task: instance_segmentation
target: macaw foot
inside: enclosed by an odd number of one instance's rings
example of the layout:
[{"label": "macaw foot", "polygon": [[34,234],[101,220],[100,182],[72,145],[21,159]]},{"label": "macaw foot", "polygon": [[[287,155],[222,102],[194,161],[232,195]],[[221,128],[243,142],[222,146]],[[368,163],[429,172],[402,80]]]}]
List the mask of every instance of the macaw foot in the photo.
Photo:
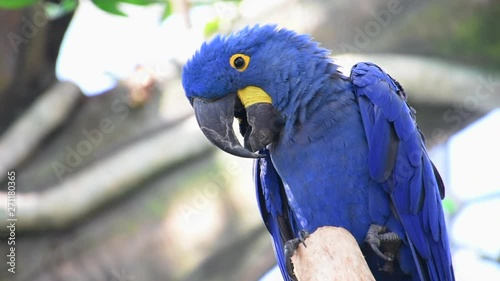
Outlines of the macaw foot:
[{"label": "macaw foot", "polygon": [[285,242],[284,249],[285,258],[286,262],[286,266],[288,274],[293,281],[297,281],[297,278],[294,273],[294,268],[291,259],[295,252],[301,243],[306,247],[305,240],[309,235],[309,233],[305,230],[300,230],[299,233],[299,237],[289,240]]},{"label": "macaw foot", "polygon": [[[385,272],[392,273],[394,270],[394,259],[399,249],[400,245],[402,241],[400,237],[396,233],[392,232],[387,232],[387,227],[373,224],[369,228],[365,240],[376,254],[385,261],[384,265],[380,270]],[[380,249],[381,247],[385,250],[383,254]]]}]

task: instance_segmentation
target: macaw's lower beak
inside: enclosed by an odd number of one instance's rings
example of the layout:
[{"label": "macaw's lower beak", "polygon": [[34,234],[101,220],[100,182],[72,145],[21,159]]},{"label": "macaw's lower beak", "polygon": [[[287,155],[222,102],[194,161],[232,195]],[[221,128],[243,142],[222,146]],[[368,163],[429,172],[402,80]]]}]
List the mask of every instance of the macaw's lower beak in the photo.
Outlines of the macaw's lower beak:
[{"label": "macaw's lower beak", "polygon": [[[202,131],[205,135],[214,145],[227,152],[236,156],[251,158],[258,158],[264,156],[253,152],[263,149],[276,138],[282,126],[277,113],[270,103],[254,103],[244,108],[242,103],[235,94],[230,94],[222,98],[213,101],[209,101],[196,98],[193,101],[193,106],[198,123]],[[237,111],[240,122],[240,126],[241,132],[244,136],[244,141],[245,147],[242,146],[236,137],[233,128],[233,121],[235,117],[235,111]]]},{"label": "macaw's lower beak", "polygon": [[246,107],[246,114],[247,128],[244,134],[244,146],[251,151],[257,151],[265,147],[277,138],[283,126],[283,122],[274,108],[271,103],[256,103]]}]

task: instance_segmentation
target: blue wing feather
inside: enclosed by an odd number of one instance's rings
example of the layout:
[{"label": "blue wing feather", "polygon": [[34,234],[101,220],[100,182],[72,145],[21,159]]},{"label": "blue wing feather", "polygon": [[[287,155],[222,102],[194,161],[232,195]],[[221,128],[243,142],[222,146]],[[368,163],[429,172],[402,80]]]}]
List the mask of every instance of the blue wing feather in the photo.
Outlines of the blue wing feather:
[{"label": "blue wing feather", "polygon": [[260,212],[266,226],[273,239],[275,253],[278,265],[283,276],[287,276],[285,281],[291,281],[286,270],[286,262],[283,250],[285,242],[295,237],[297,229],[293,219],[293,214],[290,209],[284,191],[282,182],[272,163],[267,149],[263,149],[258,153],[267,157],[255,159],[254,168],[254,181],[256,185],[257,199]]},{"label": "blue wing feather", "polygon": [[[370,173],[372,177],[379,182],[385,181],[389,175],[385,165],[381,165],[381,163],[388,163],[390,160],[391,154],[387,152],[390,151],[389,146],[392,144],[390,140],[391,135],[390,131],[391,129],[383,118],[376,118],[371,131],[379,132],[376,134],[372,134],[369,141],[370,146],[374,148],[369,150],[369,167]],[[379,112],[377,115],[381,114]]]},{"label": "blue wing feather", "polygon": [[[444,217],[440,199],[444,193],[444,186],[437,171],[427,155],[422,136],[416,124],[412,109],[406,104],[406,97],[400,85],[376,65],[369,63],[359,63],[352,68],[351,78],[358,101],[369,148],[369,167],[371,176],[376,180],[382,183],[385,191],[389,193],[394,208],[404,228],[406,235],[406,241],[410,247],[412,253],[401,253],[401,259],[412,257],[413,265],[405,260],[400,261],[402,268],[416,267],[419,276],[417,280],[454,280],[453,270]],[[394,144],[397,149],[392,151]]]}]

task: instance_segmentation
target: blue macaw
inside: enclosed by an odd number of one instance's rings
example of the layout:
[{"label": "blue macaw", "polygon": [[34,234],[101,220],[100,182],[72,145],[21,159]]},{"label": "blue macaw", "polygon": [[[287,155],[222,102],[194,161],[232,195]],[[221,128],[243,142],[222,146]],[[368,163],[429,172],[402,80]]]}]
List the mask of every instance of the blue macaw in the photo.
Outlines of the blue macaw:
[{"label": "blue macaw", "polygon": [[[356,239],[376,280],[454,280],[454,276],[446,227],[441,201],[444,196],[444,185],[437,170],[427,155],[423,137],[415,121],[415,111],[406,103],[406,95],[401,85],[373,63],[358,63],[352,69],[349,77],[342,74],[327,50],[322,48],[307,35],[303,35],[271,25],[257,26],[245,28],[226,37],[218,36],[202,47],[184,66],[182,80],[186,95],[193,107],[199,126],[208,139],[219,148],[236,156],[255,158],[254,174],[258,201],[262,217],[273,239],[278,264],[285,280],[295,280],[289,262],[290,252],[285,250],[289,241],[302,241],[305,233],[310,233],[322,226],[338,226],[347,229]],[[233,118],[238,119],[245,146],[240,144],[233,130]]]}]

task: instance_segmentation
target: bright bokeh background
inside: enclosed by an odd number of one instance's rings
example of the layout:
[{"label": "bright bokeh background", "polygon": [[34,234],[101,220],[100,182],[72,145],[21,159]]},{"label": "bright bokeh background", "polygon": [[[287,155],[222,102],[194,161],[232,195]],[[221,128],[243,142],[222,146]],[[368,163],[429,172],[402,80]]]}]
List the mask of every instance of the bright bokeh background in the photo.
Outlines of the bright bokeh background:
[{"label": "bright bokeh background", "polygon": [[[115,85],[117,79],[131,75],[136,65],[147,65],[161,77],[175,76],[179,67],[189,58],[205,39],[204,34],[205,25],[217,16],[231,16],[235,7],[231,4],[225,4],[214,7],[193,8],[190,13],[192,28],[187,28],[181,15],[174,14],[164,22],[159,21],[160,7],[137,7],[125,6],[124,11],[130,16],[126,17],[118,17],[107,14],[99,10],[89,1],[82,1],[65,38],[58,62],[57,71],[59,79],[75,81],[87,95],[97,95]],[[500,254],[500,183],[499,161],[500,157],[500,110],[495,110],[467,127],[444,143],[435,147],[430,153],[446,181],[447,191],[446,209],[449,213],[449,228],[453,250],[453,257],[457,280],[476,280],[480,275],[482,280],[500,280],[500,267],[498,261]],[[258,13],[262,6],[258,4],[254,6],[243,3],[248,6],[248,14]],[[264,280],[280,280],[279,273],[275,271]]]}]

